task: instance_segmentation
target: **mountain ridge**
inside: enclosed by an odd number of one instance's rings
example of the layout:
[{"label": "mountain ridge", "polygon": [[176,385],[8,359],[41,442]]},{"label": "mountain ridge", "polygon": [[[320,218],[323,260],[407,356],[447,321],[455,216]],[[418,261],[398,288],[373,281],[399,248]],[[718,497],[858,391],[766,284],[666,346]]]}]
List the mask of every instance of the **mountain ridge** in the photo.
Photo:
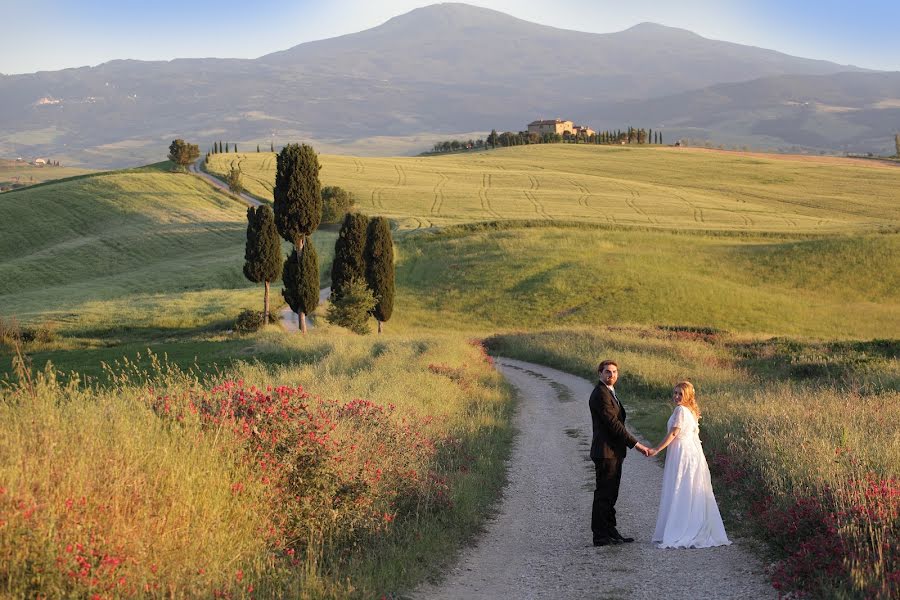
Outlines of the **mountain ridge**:
[{"label": "mountain ridge", "polygon": [[[599,126],[655,125],[652,112],[622,111],[622,106],[651,106],[654,100],[720,85],[781,76],[836,75],[845,71],[865,73],[862,69],[706,38],[689,31],[647,22],[610,35],[571,31],[528,22],[498,11],[450,2],[416,9],[362,32],[308,42],[254,59],[185,58],[168,61],[115,60],[96,66],[0,78],[0,155],[50,155],[94,167],[124,166],[159,157],[174,136],[192,140],[205,149],[216,140],[233,140],[253,145],[305,140],[322,145],[330,152],[357,147],[362,139],[378,153],[414,153],[428,148],[433,140],[460,133],[502,129],[519,130],[536,117],[558,115]],[[823,138],[825,148],[883,146],[888,142],[860,129],[855,137]],[[676,120],[695,121],[704,117],[688,107]],[[710,137],[716,136],[715,123],[700,123]],[[754,133],[730,135],[752,143]],[[627,120],[610,125],[606,115]],[[380,144],[383,139],[398,140],[396,144]]]}]

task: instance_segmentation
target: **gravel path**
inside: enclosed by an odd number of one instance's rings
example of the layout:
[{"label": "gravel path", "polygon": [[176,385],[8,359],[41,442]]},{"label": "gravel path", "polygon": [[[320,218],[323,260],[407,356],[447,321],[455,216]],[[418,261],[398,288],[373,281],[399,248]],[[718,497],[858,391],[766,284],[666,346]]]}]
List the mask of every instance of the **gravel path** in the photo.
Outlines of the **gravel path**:
[{"label": "gravel path", "polygon": [[[197,162],[190,164],[189,171],[193,174],[198,176],[211,184],[227,193],[231,194],[228,185],[220,179],[206,172],[201,170],[200,165],[204,159],[202,156]],[[248,206],[255,207],[262,206],[262,202],[245,193],[235,196],[246,203]]]},{"label": "gravel path", "polygon": [[761,564],[748,547],[751,541],[732,538],[732,546],[695,550],[659,550],[650,541],[656,518],[662,479],[662,465],[631,450],[623,466],[623,481],[617,506],[619,530],[638,539],[635,543],[597,548],[592,547],[589,525],[594,473],[588,457],[591,429],[587,400],[594,385],[583,379],[546,367],[504,358],[497,361],[500,371],[516,389],[520,399],[515,423],[519,431],[509,466],[509,481],[496,517],[490,521],[474,547],[467,550],[442,583],[422,586],[410,596],[419,599],[526,598],[682,599],[777,598],[777,594],[766,582]]}]

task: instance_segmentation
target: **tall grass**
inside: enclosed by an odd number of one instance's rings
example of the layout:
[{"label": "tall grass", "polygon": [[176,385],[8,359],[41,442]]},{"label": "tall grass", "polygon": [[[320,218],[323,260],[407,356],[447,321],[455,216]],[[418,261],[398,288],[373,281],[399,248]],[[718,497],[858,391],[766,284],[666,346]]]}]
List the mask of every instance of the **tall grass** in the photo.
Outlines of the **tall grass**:
[{"label": "tall grass", "polygon": [[503,482],[503,465],[509,448],[509,394],[480,349],[459,336],[432,335],[361,338],[334,331],[327,337],[289,339],[270,333],[260,333],[247,356],[256,358],[211,377],[185,372],[154,358],[146,370],[127,360],[110,366],[105,386],[85,386],[74,377],[63,383],[51,370],[6,386],[0,397],[0,553],[0,596],[199,596],[260,594],[267,597],[370,597],[404,590],[447,559],[480,523]]},{"label": "tall grass", "polygon": [[629,421],[652,440],[661,439],[671,408],[667,401],[673,384],[686,377],[697,386],[703,414],[700,431],[717,481],[717,494],[740,507],[738,512],[726,512],[726,527],[750,525],[770,542],[778,560],[771,577],[778,590],[831,598],[893,598],[900,590],[900,408],[900,350],[896,341],[825,343],[779,340],[765,341],[735,337],[715,330],[594,328],[500,335],[488,340],[493,352],[549,364],[594,380],[596,363],[603,358],[618,359],[622,376],[619,385],[629,407]]}]

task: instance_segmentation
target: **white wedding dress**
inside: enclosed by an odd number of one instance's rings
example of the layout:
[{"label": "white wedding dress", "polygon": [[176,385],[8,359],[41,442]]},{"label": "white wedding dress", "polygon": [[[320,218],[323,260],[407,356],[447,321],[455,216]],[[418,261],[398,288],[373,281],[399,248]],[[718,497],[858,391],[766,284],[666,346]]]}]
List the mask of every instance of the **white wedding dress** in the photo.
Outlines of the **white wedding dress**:
[{"label": "white wedding dress", "polygon": [[668,422],[668,432],[674,427],[679,427],[679,435],[667,446],[660,505],[656,527],[652,540],[657,543],[659,548],[704,548],[730,544],[721,517],[713,492],[708,465],[702,449],[699,433],[699,424],[693,413],[685,406],[677,406]]}]

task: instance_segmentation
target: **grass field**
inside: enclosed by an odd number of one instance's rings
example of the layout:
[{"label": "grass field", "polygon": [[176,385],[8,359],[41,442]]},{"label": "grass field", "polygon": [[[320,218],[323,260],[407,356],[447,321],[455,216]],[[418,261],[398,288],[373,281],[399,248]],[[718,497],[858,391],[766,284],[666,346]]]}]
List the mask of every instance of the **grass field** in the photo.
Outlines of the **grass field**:
[{"label": "grass field", "polygon": [[[177,330],[232,320],[242,308],[262,305],[262,288],[246,280],[241,271],[246,237],[246,206],[195,177],[169,172],[169,162],[146,168],[92,175],[0,195],[0,209],[5,217],[0,227],[0,314],[26,323],[38,320],[55,324],[63,333],[93,337],[104,331]],[[336,233],[323,230],[315,234],[325,280]],[[275,303],[281,299],[275,288]]]},{"label": "grass field", "polygon": [[799,239],[570,228],[545,226],[529,228],[460,228],[440,233],[409,234],[398,239],[397,296],[396,326],[477,329],[484,331],[522,328],[532,330],[563,324],[686,325],[768,335],[795,335],[841,338],[900,337],[900,234],[877,234]]},{"label": "grass field", "polygon": [[67,167],[35,166],[12,160],[0,159],[0,190],[11,188],[25,187],[48,181],[76,176],[90,173],[89,170]]},{"label": "grass field", "polygon": [[[900,224],[900,169],[886,164],[845,159],[743,154],[681,148],[639,148],[560,144],[508,148],[460,155],[407,158],[360,158],[348,156],[320,155],[322,185],[338,185],[355,193],[361,211],[390,217],[408,229],[467,222],[512,219],[573,221],[666,229],[841,233],[896,229]],[[239,164],[249,193],[270,201],[276,160],[273,153],[211,155],[208,170],[221,176]]]}]

